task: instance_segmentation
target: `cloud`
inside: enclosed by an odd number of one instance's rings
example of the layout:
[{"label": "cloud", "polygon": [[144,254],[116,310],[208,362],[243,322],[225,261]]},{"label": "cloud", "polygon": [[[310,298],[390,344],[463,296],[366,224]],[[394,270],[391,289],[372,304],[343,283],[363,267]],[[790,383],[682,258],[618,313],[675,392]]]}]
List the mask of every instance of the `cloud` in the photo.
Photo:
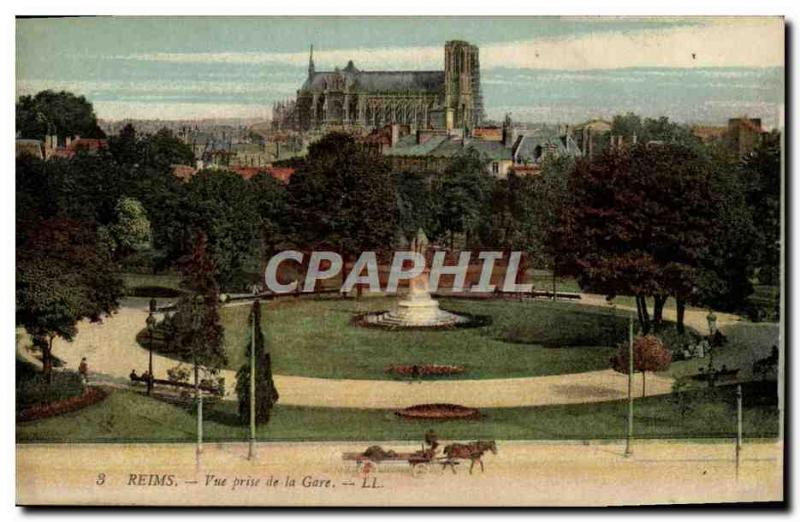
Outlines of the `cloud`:
[{"label": "cloud", "polygon": [[172,120],[230,118],[248,118],[266,120],[271,117],[271,110],[269,106],[265,105],[226,103],[189,103],[185,102],[177,103],[171,102],[167,103],[116,101],[95,101],[94,105],[99,117],[109,120],[121,120],[126,118]]},{"label": "cloud", "polygon": [[[778,17],[758,18],[723,18],[705,19],[700,24],[653,29],[602,31],[571,37],[532,38],[520,41],[481,45],[481,64],[484,69],[504,67],[513,68],[580,70],[638,67],[770,67],[784,66],[784,42],[783,19]],[[332,69],[336,66],[344,66],[351,58],[358,67],[368,69],[441,69],[443,61],[443,50],[441,46],[315,50],[314,57],[318,69]],[[142,53],[114,57],[114,59],[177,63],[223,63],[260,65],[273,64],[304,66],[308,60],[308,52],[289,53],[251,52],[163,53]]]}]

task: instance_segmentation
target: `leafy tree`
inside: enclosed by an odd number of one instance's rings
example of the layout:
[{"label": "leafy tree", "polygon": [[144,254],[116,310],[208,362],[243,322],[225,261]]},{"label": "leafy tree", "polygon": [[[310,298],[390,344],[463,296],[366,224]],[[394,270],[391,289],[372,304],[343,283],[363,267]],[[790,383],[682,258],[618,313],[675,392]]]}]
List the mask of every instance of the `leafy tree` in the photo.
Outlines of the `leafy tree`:
[{"label": "leafy tree", "polygon": [[52,342],[56,336],[71,342],[77,332],[77,323],[82,320],[100,321],[103,316],[114,312],[123,293],[123,283],[117,276],[110,254],[99,245],[95,231],[87,224],[73,219],[57,217],[46,219],[29,219],[17,230],[16,267],[16,320],[31,336],[35,345],[41,349],[44,375],[49,383],[52,366]]},{"label": "leafy tree", "polygon": [[116,219],[109,229],[118,255],[123,255],[150,247],[151,237],[151,226],[143,206],[138,200],[124,196],[118,202],[116,208]]},{"label": "leafy tree", "polygon": [[409,237],[415,234],[421,228],[433,237],[438,236],[440,232],[437,228],[438,224],[436,219],[437,209],[437,199],[432,188],[433,181],[435,174],[428,172],[405,171],[395,174],[394,179],[397,191],[398,226],[403,237]]},{"label": "leafy tree", "polygon": [[50,90],[45,90],[33,95],[20,96],[16,104],[16,128],[22,137],[42,140],[46,135],[73,136],[78,136],[90,138],[105,138],[104,132],[99,128],[92,104],[82,96],[78,96],[66,91],[55,92]]},{"label": "leafy tree", "polygon": [[759,283],[765,284],[779,285],[779,276],[781,252],[781,152],[779,135],[775,133],[766,137],[754,151],[743,158],[741,167],[744,181],[746,185],[747,201],[758,219],[754,222],[757,228],[756,243],[760,255],[756,261]]},{"label": "leafy tree", "polygon": [[[638,371],[642,373],[642,397],[646,396],[646,381],[645,376],[647,371],[663,371],[669,368],[672,361],[672,355],[670,350],[656,337],[652,335],[647,335],[643,336],[639,336],[634,340],[633,353],[633,363],[634,371]],[[618,352],[612,360],[612,366],[615,371],[626,374],[629,374],[629,349],[628,344],[624,343],[619,346]]]},{"label": "leafy tree", "polygon": [[251,178],[247,184],[251,192],[259,222],[263,261],[280,244],[287,241],[291,225],[289,218],[290,213],[288,192],[285,184],[279,181],[263,170]]},{"label": "leafy tree", "polygon": [[306,160],[290,179],[288,188],[293,220],[296,226],[294,237],[296,243],[302,246],[312,248],[317,245],[327,245],[338,249],[346,258],[355,256],[366,250],[381,251],[390,248],[393,242],[397,223],[396,191],[388,165],[383,158],[357,144],[352,136],[340,133],[329,133],[310,147]]},{"label": "leafy tree", "polygon": [[750,280],[761,249],[758,239],[759,231],[755,223],[753,209],[747,200],[748,181],[737,160],[723,148],[712,148],[710,152],[710,183],[717,202],[715,206],[715,233],[710,235],[708,248],[700,260],[699,275],[696,282],[696,292],[692,299],[693,304],[734,312],[742,308],[747,298],[754,291]]},{"label": "leafy tree", "polygon": [[117,135],[110,136],[108,140],[108,144],[111,154],[118,163],[122,164],[133,165],[141,162],[142,158],[139,141],[135,127],[128,122],[120,131]]},{"label": "leafy tree", "polygon": [[490,201],[493,178],[486,172],[484,160],[475,148],[469,146],[464,152],[454,157],[441,176],[436,179],[434,190],[438,200],[436,206],[438,213],[439,229],[449,233],[451,249],[454,247],[454,234],[466,234],[466,244],[470,244],[470,235],[475,235],[478,231]]},{"label": "leafy tree", "polygon": [[638,318],[644,333],[648,333],[652,325],[647,307],[647,296],[655,297],[654,323],[657,327],[661,321],[661,311],[668,296],[675,296],[678,303],[679,332],[683,327],[682,310],[695,289],[701,260],[715,231],[714,210],[716,203],[710,190],[707,164],[692,149],[678,145],[665,144],[657,146],[638,146],[628,150],[612,151],[591,162],[579,161],[570,179],[570,202],[562,207],[559,224],[548,239],[561,269],[576,276],[582,287],[613,297],[617,295],[632,295],[636,297]]},{"label": "leafy tree", "polygon": [[[255,330],[255,367],[256,371],[255,390],[256,423],[264,424],[269,421],[271,409],[280,398],[272,377],[270,354],[265,348],[265,340],[261,325],[261,309],[260,302],[255,300],[252,307],[249,324],[254,320],[257,326]],[[239,399],[239,416],[243,424],[248,424],[250,420],[250,375],[251,339],[248,338],[246,352],[248,356],[247,362],[243,364],[237,373],[236,393]]]},{"label": "leafy tree", "polygon": [[257,249],[259,215],[253,193],[245,180],[237,174],[226,171],[206,171],[197,172],[188,185],[186,195],[191,214],[190,220],[193,227],[205,231],[207,235],[209,252],[213,259],[217,281],[226,289],[237,285],[246,258],[252,255]]},{"label": "leafy tree", "polygon": [[651,118],[643,118],[634,113],[630,112],[623,115],[618,115],[613,118],[612,123],[611,134],[617,136],[623,136],[630,141],[635,134],[638,142],[646,144],[652,141],[662,142],[669,144],[678,144],[688,147],[696,148],[700,146],[701,142],[693,133],[689,126],[670,121],[667,117]]},{"label": "leafy tree", "polygon": [[204,233],[198,231],[195,236],[192,252],[181,264],[183,275],[182,286],[186,292],[176,304],[176,311],[171,320],[170,331],[172,337],[170,341],[180,358],[191,360],[194,367],[195,384],[200,381],[199,372],[202,367],[211,374],[217,373],[220,368],[225,366],[227,359],[224,348],[224,333],[219,314],[219,289],[215,277],[215,267],[207,248],[207,239]]},{"label": "leafy tree", "polygon": [[162,128],[153,135],[146,136],[138,141],[140,162],[157,167],[168,168],[173,164],[194,165],[195,161],[194,153],[191,147],[175,136],[172,131],[166,128]]},{"label": "leafy tree", "polygon": [[509,187],[515,195],[514,215],[517,226],[512,243],[513,248],[527,252],[528,256],[537,266],[548,267],[556,273],[555,253],[548,239],[558,225],[561,212],[568,200],[568,181],[576,162],[571,158],[563,157],[561,158],[548,158],[544,161],[539,175],[509,179]]}]

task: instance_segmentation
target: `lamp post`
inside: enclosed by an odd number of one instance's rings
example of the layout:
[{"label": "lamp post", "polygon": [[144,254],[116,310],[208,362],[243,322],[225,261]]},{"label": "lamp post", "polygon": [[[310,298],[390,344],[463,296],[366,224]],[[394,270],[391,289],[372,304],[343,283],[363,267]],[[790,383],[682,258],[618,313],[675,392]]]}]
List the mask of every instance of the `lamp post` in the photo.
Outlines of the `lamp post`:
[{"label": "lamp post", "polygon": [[200,463],[200,456],[202,452],[203,434],[202,435],[203,425],[203,399],[200,391],[199,370],[197,348],[196,344],[198,339],[202,339],[202,316],[201,318],[202,308],[199,306],[202,300],[202,296],[196,296],[192,302],[192,324],[194,337],[192,345],[192,354],[194,369],[195,393],[195,397],[197,408],[197,433],[196,456],[196,463],[198,467]]},{"label": "lamp post", "polygon": [[713,387],[716,379],[716,369],[714,366],[714,354],[715,350],[714,343],[714,337],[717,331],[717,318],[712,309],[710,310],[706,317],[709,329],[708,344],[709,357],[708,374],[709,385]]},{"label": "lamp post", "polygon": [[157,321],[154,316],[154,312],[157,307],[157,303],[155,299],[151,299],[150,303],[148,316],[146,320],[147,329],[149,334],[149,358],[148,369],[147,392],[148,396],[152,394],[154,374],[153,373],[153,339]]},{"label": "lamp post", "polygon": [[633,422],[633,403],[632,384],[634,369],[634,358],[633,350],[634,338],[633,317],[629,317],[628,340],[628,380],[627,384],[628,406],[627,418],[626,445],[624,453],[624,457],[630,457],[632,454]]}]

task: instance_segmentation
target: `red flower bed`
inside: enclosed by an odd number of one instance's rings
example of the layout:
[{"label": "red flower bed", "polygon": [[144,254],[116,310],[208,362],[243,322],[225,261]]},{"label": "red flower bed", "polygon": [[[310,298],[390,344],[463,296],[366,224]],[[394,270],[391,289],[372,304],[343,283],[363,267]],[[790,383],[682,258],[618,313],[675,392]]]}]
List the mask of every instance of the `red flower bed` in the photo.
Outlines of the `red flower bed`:
[{"label": "red flower bed", "polygon": [[432,420],[480,419],[480,412],[476,409],[453,404],[439,404],[429,404],[417,405],[395,412],[396,415],[407,419]]},{"label": "red flower bed", "polygon": [[106,391],[98,387],[89,387],[82,395],[43,405],[28,408],[18,413],[16,419],[19,422],[26,422],[45,418],[75,411],[99,402],[106,398],[108,394]]},{"label": "red flower bed", "polygon": [[463,366],[453,365],[422,364],[418,365],[393,365],[386,368],[385,372],[407,377],[442,376],[460,374],[466,370]]}]

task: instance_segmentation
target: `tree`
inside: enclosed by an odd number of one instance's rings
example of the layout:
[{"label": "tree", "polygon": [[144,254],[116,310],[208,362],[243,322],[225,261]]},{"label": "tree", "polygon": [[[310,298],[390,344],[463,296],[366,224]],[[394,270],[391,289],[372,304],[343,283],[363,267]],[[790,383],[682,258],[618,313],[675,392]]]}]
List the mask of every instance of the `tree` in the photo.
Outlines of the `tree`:
[{"label": "tree", "polygon": [[359,145],[352,136],[340,133],[329,133],[310,147],[306,160],[290,179],[288,188],[294,231],[294,242],[300,246],[310,248],[325,245],[338,249],[347,259],[359,255],[362,251],[373,250],[382,251],[390,248],[394,240],[397,223],[396,191],[388,165],[382,157]]},{"label": "tree", "polygon": [[117,255],[123,256],[132,252],[148,248],[151,241],[151,226],[143,206],[138,200],[128,197],[123,197],[118,202],[116,208],[116,219],[109,229],[114,242]]},{"label": "tree", "polygon": [[[269,421],[271,409],[278,400],[279,395],[273,381],[272,374],[270,354],[265,348],[265,340],[261,325],[261,308],[260,303],[257,299],[252,306],[249,324],[254,320],[256,325],[255,332],[255,366],[256,370],[255,389],[256,422],[263,425]],[[243,424],[248,424],[250,420],[250,373],[251,339],[248,335],[246,350],[248,357],[247,362],[243,364],[237,373],[236,393],[239,399],[239,416]]]},{"label": "tree", "polygon": [[[646,395],[645,371],[663,371],[669,368],[672,361],[672,355],[670,350],[656,337],[652,335],[645,335],[636,337],[633,348],[634,370],[642,373],[642,398]],[[626,374],[629,374],[629,348],[627,344],[623,344],[619,346],[618,352],[612,360],[612,367],[615,371]]]},{"label": "tree", "polygon": [[436,206],[438,213],[439,229],[449,233],[451,250],[454,246],[454,234],[465,234],[467,246],[470,242],[470,236],[477,233],[490,203],[493,179],[485,170],[486,163],[477,150],[469,146],[465,151],[454,157],[441,176],[435,180],[434,191],[437,198]]},{"label": "tree", "polygon": [[701,257],[695,293],[692,297],[693,304],[731,312],[740,311],[753,289],[751,280],[762,249],[761,236],[755,222],[754,209],[747,201],[748,176],[741,168],[738,158],[733,157],[723,146],[710,149],[710,163],[711,167],[710,182],[717,204],[715,208],[716,221],[715,233],[710,236],[708,248]]},{"label": "tree", "polygon": [[52,344],[55,336],[71,342],[77,332],[77,323],[82,320],[100,321],[103,316],[114,313],[123,294],[123,283],[117,276],[110,254],[99,245],[95,231],[87,224],[73,219],[57,217],[48,219],[28,219],[17,232],[16,268],[16,320],[31,336],[35,345],[41,349],[44,375],[49,383],[52,366]]},{"label": "tree", "polygon": [[224,333],[219,314],[219,288],[214,276],[215,270],[214,264],[207,250],[207,239],[203,232],[196,232],[192,253],[181,262],[183,275],[182,286],[187,292],[179,299],[171,322],[172,342],[180,358],[191,360],[194,367],[195,384],[199,383],[199,372],[201,367],[212,374],[217,373],[218,369],[225,366],[227,359],[224,348]]},{"label": "tree", "polygon": [[118,163],[125,165],[133,165],[142,161],[137,133],[135,128],[131,123],[127,123],[120,131],[117,135],[110,136],[108,140],[108,146],[111,154]]},{"label": "tree", "polygon": [[781,151],[779,134],[775,133],[764,138],[760,144],[753,152],[742,159],[741,167],[748,203],[758,218],[755,222],[757,233],[755,237],[759,255],[756,261],[758,280],[762,284],[780,285],[781,237]]},{"label": "tree", "polygon": [[167,128],[163,128],[152,135],[146,136],[138,141],[139,153],[139,160],[145,164],[163,168],[170,168],[173,164],[194,165],[195,161],[194,152],[190,146],[174,136],[173,132]]},{"label": "tree", "polygon": [[105,134],[98,125],[92,104],[82,96],[78,96],[66,91],[54,92],[50,90],[45,90],[33,95],[20,96],[16,104],[16,128],[22,137],[43,140],[46,135],[72,136],[79,136],[89,138],[105,138]]},{"label": "tree", "polygon": [[245,260],[258,250],[259,217],[254,195],[244,178],[232,172],[204,170],[193,176],[188,186],[186,195],[191,215],[191,227],[205,231],[207,235],[209,253],[213,259],[216,279],[223,288],[241,286],[241,276]]},{"label": "tree", "polygon": [[289,216],[290,212],[288,191],[285,184],[277,180],[267,172],[262,171],[251,178],[247,184],[251,192],[258,218],[261,243],[261,258],[264,263],[271,252],[275,250],[279,244],[287,241],[290,229]]},{"label": "tree", "polygon": [[436,175],[430,172],[405,171],[394,174],[394,182],[397,188],[398,226],[403,237],[411,237],[421,228],[433,237],[437,237],[440,233],[436,217],[436,196],[432,188],[433,181]]},{"label": "tree", "polygon": [[[613,297],[619,295],[632,295],[636,297],[638,319],[644,334],[661,322],[661,311],[668,296],[673,295],[678,303],[678,329],[682,329],[682,310],[696,287],[701,261],[715,232],[715,199],[710,189],[707,163],[692,149],[678,145],[663,144],[655,146],[640,145],[627,150],[614,150],[593,161],[579,160],[569,180],[570,201],[562,207],[558,225],[547,239],[561,270],[576,276],[581,287]],[[652,322],[647,307],[647,297],[654,297],[656,304]]]}]

